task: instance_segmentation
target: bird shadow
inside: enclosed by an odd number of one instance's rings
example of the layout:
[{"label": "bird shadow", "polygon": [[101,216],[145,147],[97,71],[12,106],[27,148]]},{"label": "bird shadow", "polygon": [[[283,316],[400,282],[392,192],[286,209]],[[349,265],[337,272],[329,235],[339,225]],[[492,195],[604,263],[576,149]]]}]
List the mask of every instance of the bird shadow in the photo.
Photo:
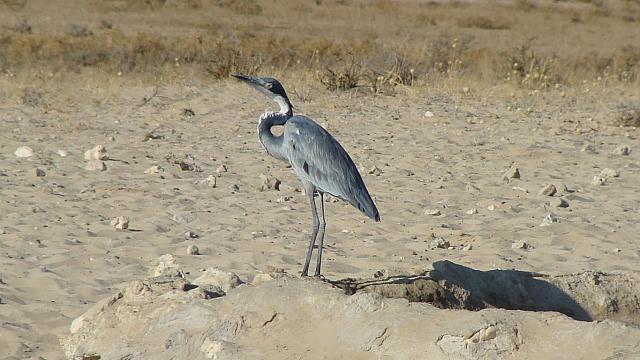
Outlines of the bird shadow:
[{"label": "bird shadow", "polygon": [[333,281],[327,280],[333,285],[342,289],[348,294],[354,294],[361,291],[378,293],[386,297],[395,298],[404,298],[413,302],[428,302],[439,308],[454,309],[479,310],[489,308],[498,308],[512,310],[560,312],[576,320],[587,321],[594,320],[589,312],[566,292],[551,282],[548,276],[536,273],[516,270],[503,270],[497,269],[486,271],[478,270],[445,260],[433,263],[433,270],[414,275],[396,275],[370,279],[345,279]]}]

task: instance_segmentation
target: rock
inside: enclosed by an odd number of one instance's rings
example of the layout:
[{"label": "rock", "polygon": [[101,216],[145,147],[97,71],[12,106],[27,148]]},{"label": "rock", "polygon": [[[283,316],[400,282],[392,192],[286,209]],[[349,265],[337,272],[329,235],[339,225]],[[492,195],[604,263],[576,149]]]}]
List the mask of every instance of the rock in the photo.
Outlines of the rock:
[{"label": "rock", "polygon": [[39,168],[34,168],[32,171],[32,175],[36,177],[42,177],[46,176],[46,175],[45,171]]},{"label": "rock", "polygon": [[438,216],[441,215],[441,211],[438,209],[426,209],[425,212],[426,215]]},{"label": "rock", "polygon": [[205,180],[207,185],[212,188],[216,188],[217,186],[217,179],[215,176],[211,175],[209,175]]},{"label": "rock", "polygon": [[160,257],[158,264],[152,273],[152,276],[156,277],[165,276],[176,276],[184,278],[184,274],[183,272],[177,263],[176,257],[170,254],[165,254]]},{"label": "rock", "polygon": [[507,170],[503,175],[503,179],[509,180],[510,179],[520,179],[521,177],[521,175],[518,168],[514,166],[513,166]]},{"label": "rock", "polygon": [[273,176],[268,176],[262,173],[259,177],[261,181],[260,190],[260,191],[273,190],[279,191],[279,189],[281,182],[280,180]]},{"label": "rock", "polygon": [[145,174],[156,174],[162,172],[164,172],[164,169],[161,167],[157,165],[153,165],[144,171]]},{"label": "rock", "polygon": [[541,226],[548,226],[554,223],[559,223],[559,219],[553,214],[552,213],[548,213],[543,220],[540,225]]},{"label": "rock", "polygon": [[609,168],[605,168],[601,171],[600,176],[601,177],[606,179],[611,178],[616,178],[620,176],[620,172],[617,170],[616,170]]},{"label": "rock", "polygon": [[227,166],[224,164],[222,164],[215,169],[216,173],[220,174],[228,171]]},{"label": "rock", "polygon": [[524,241],[522,240],[516,240],[518,241],[514,241],[511,246],[513,250],[514,249],[529,249],[530,247],[530,245]]},{"label": "rock", "polygon": [[424,114],[425,117],[429,118],[434,117],[434,113],[430,111],[426,111]]},{"label": "rock", "polygon": [[88,150],[84,153],[84,159],[87,160],[104,160],[108,159],[108,156],[107,151],[104,145],[97,145],[93,148]]},{"label": "rock", "polygon": [[127,217],[123,216],[119,216],[111,220],[110,224],[117,229],[123,230],[128,228],[129,224],[129,220]]},{"label": "rock", "polygon": [[612,250],[616,253],[622,252],[621,251],[621,249],[617,248],[615,248]]},{"label": "rock", "polygon": [[187,255],[200,255],[199,249],[196,245],[192,244],[187,247]]},{"label": "rock", "polygon": [[563,198],[559,197],[554,197],[554,198],[550,200],[550,205],[556,207],[565,208],[569,207],[569,205],[568,201]]},{"label": "rock", "polygon": [[494,204],[491,204],[487,206],[487,209],[490,211],[494,211],[496,207],[495,206]]},{"label": "rock", "polygon": [[590,144],[586,144],[582,146],[581,151],[581,152],[592,153],[596,153],[596,149],[594,145]]},{"label": "rock", "polygon": [[104,171],[107,169],[106,165],[103,161],[97,160],[89,160],[85,165],[85,169],[91,171]]},{"label": "rock", "polygon": [[608,179],[600,176],[595,175],[597,176],[594,176],[591,182],[592,185],[597,186],[601,186],[606,184]]},{"label": "rock", "polygon": [[188,231],[184,233],[186,239],[194,239],[199,238],[199,235],[191,231]]},{"label": "rock", "polygon": [[469,251],[473,249],[473,248],[472,244],[469,244],[465,245],[462,249],[462,251]]},{"label": "rock", "polygon": [[282,197],[278,197],[276,200],[277,203],[282,203],[291,201],[292,198],[288,196],[280,196]]},{"label": "rock", "polygon": [[234,192],[239,192],[240,190],[240,189],[239,185],[235,184],[233,184],[230,188],[231,191]]},{"label": "rock", "polygon": [[383,172],[381,169],[374,165],[371,169],[369,169],[368,173],[376,176],[380,176]]},{"label": "rock", "polygon": [[547,184],[539,190],[539,194],[547,196],[551,196],[555,195],[557,191],[556,187],[552,184]]},{"label": "rock", "polygon": [[65,150],[59,149],[61,150],[57,150],[57,154],[62,157],[64,157],[68,156],[68,152]]},{"label": "rock", "polygon": [[619,155],[624,156],[629,155],[631,151],[630,147],[627,145],[620,145],[614,149],[612,153],[615,155]]},{"label": "rock", "polygon": [[226,272],[222,270],[215,268],[208,268],[202,275],[193,281],[193,283],[200,286],[207,285],[211,285],[220,287],[223,291],[227,292],[231,289],[236,287],[242,284],[242,282],[236,274],[231,272]]},{"label": "rock", "polygon": [[430,244],[432,248],[436,248],[445,249],[449,248],[450,244],[450,242],[441,237],[433,237]]},{"label": "rock", "polygon": [[34,152],[30,147],[26,146],[20,146],[22,147],[19,147],[14,151],[14,155],[19,158],[26,158],[30,157],[34,155]]},{"label": "rock", "polygon": [[468,210],[467,209],[466,214],[471,215],[479,213],[477,212],[479,211],[475,208],[472,208]]}]

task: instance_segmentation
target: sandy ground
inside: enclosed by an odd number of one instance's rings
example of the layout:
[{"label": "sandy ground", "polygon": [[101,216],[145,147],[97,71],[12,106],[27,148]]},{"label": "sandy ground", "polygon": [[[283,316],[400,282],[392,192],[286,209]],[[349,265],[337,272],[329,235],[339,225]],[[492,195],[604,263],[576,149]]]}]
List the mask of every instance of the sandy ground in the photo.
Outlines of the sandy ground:
[{"label": "sandy ground", "polygon": [[[162,254],[175,254],[188,276],[196,278],[203,268],[218,267],[245,276],[260,269],[279,268],[296,275],[302,267],[311,221],[307,198],[294,189],[300,186],[291,171],[263,151],[256,136],[257,116],[272,105],[243,85],[230,81],[207,86],[193,81],[153,87],[107,81],[90,85],[61,84],[59,89],[47,89],[31,105],[23,104],[20,91],[4,83],[0,108],[0,306],[0,357],[10,359],[31,358],[62,359],[58,336],[68,333],[71,321],[124,283],[148,276]],[[310,90],[310,103],[292,97],[298,113],[310,116],[328,128],[351,154],[380,210],[382,222],[377,225],[343,202],[329,202],[326,207],[328,221],[323,271],[327,278],[369,277],[382,268],[411,273],[429,268],[432,262],[445,259],[480,271],[496,268],[563,274],[587,270],[637,272],[640,253],[640,145],[638,129],[605,126],[614,115],[619,98],[580,93],[560,97],[555,93],[506,99],[473,89],[469,94],[448,95],[437,91],[405,90],[393,98]],[[85,170],[84,152],[100,143],[106,147],[109,158],[104,172]],[[260,173],[282,179],[282,191],[260,191]],[[602,187],[591,182],[605,167],[619,171],[619,177],[610,177]],[[118,215],[130,218],[129,230],[116,230],[109,222]],[[35,155],[19,159],[13,152],[20,146],[31,146]],[[544,184],[555,184],[559,192],[554,197],[538,194]],[[431,248],[432,234],[450,242],[450,248]],[[519,168],[520,179],[502,180],[503,173],[512,166]],[[184,171],[172,162],[177,158],[196,166],[200,171]],[[560,221],[548,226],[539,226],[550,212]],[[554,207],[551,201],[560,196],[570,204],[567,208]],[[632,149],[627,156],[612,153],[622,144]],[[196,244],[202,255],[187,255],[187,246]],[[210,174],[218,178],[215,189],[203,182]],[[144,172],[155,164],[164,170],[153,175]],[[516,241],[525,241],[527,249],[512,248]],[[36,176],[35,168],[43,170],[46,176]],[[380,169],[377,175],[368,173],[374,166]],[[60,149],[69,153],[65,158],[56,153]],[[424,214],[437,208],[441,215]],[[215,172],[223,164],[227,172]],[[187,230],[198,237],[186,238]]]}]

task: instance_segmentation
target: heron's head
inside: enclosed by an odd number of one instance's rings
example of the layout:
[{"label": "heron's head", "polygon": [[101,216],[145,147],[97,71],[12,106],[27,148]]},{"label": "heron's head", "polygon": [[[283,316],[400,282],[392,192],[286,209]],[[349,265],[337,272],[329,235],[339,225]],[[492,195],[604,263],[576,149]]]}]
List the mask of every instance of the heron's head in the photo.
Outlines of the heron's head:
[{"label": "heron's head", "polygon": [[284,88],[278,80],[268,77],[256,77],[237,74],[233,74],[234,77],[246,83],[278,103],[282,107],[280,108],[289,110],[292,106]]}]

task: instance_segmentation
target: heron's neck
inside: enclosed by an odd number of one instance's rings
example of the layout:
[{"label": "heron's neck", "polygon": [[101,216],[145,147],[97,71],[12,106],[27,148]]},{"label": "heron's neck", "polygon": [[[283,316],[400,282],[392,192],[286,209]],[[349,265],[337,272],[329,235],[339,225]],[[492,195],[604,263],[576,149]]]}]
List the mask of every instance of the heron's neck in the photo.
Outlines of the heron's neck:
[{"label": "heron's neck", "polygon": [[258,133],[260,141],[267,152],[274,157],[281,160],[287,161],[286,150],[282,134],[277,136],[271,132],[271,127],[284,125],[293,114],[289,101],[283,98],[279,97],[275,99],[280,106],[280,112],[275,113],[267,112],[260,116],[258,124]]}]

